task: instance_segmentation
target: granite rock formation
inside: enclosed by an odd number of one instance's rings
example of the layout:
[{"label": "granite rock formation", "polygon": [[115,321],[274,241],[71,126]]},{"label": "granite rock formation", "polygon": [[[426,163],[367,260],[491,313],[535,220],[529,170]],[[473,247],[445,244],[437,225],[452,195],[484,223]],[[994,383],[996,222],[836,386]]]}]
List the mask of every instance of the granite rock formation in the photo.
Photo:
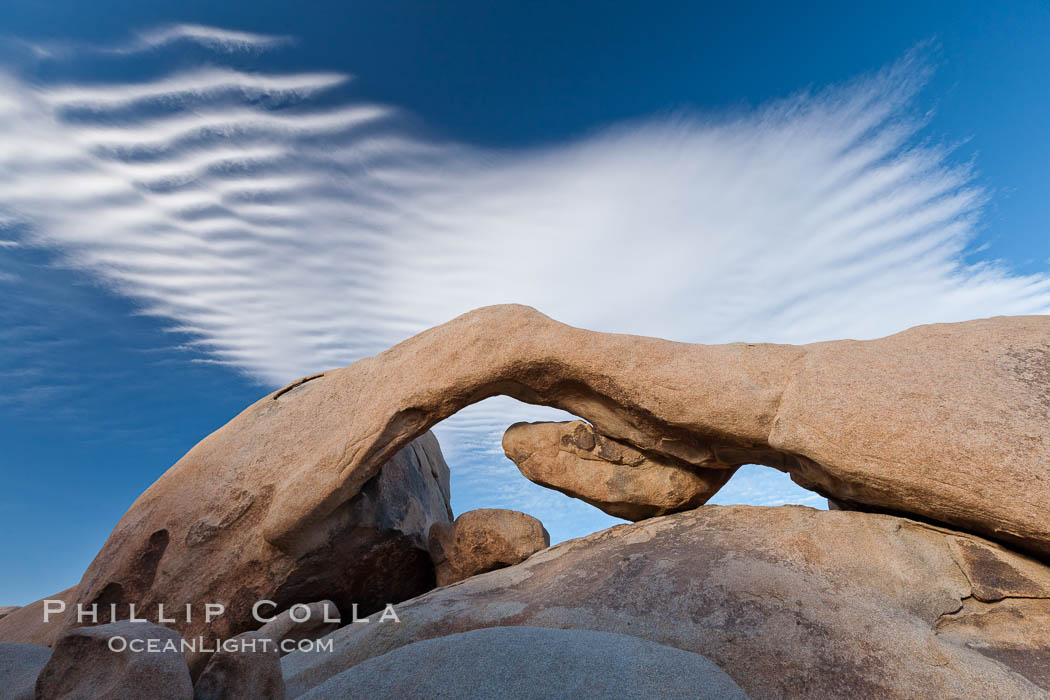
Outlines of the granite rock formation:
[{"label": "granite rock formation", "polygon": [[[253,602],[272,599],[279,611],[306,601],[330,599],[344,611],[352,601],[367,611],[426,592],[436,581],[425,538],[435,524],[450,523],[448,472],[429,427],[468,405],[497,394],[564,409],[587,423],[516,427],[507,433],[507,451],[537,480],[627,517],[638,518],[699,506],[742,464],[766,464],[828,498],[845,510],[702,508],[608,531],[539,553],[519,565],[476,576],[414,599],[401,625],[353,625],[335,632],[343,651],[305,662],[297,652],[284,658],[286,678],[300,693],[368,658],[415,641],[497,624],[600,628],[703,654],[719,664],[752,696],[905,695],[910,697],[1039,696],[1048,689],[1046,561],[1050,558],[1050,316],[1011,317],[918,327],[880,340],[823,342],[802,346],[745,343],[700,345],[575,329],[521,305],[480,308],[348,367],[304,378],[257,402],[191,450],[135,502],[85,573],[72,602],[135,605],[148,619],[187,601],[217,601],[227,606],[219,621],[178,622],[178,633],[213,640],[251,630]],[[40,641],[21,609],[0,621],[0,641]],[[190,655],[196,674],[208,659]]]}]

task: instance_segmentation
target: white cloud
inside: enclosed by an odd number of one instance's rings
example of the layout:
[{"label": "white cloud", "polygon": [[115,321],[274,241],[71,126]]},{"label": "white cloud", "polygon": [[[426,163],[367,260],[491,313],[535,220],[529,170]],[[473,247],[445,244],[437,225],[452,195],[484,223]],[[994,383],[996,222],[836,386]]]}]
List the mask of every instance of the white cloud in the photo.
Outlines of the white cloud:
[{"label": "white cloud", "polygon": [[181,44],[195,44],[210,50],[229,54],[243,52],[256,53],[295,43],[294,37],[224,29],[189,23],[174,23],[135,33],[135,39],[115,45],[99,45],[69,42],[46,41],[42,42],[15,40],[17,44],[39,59],[64,59],[81,54],[95,54],[130,55],[153,51]]},{"label": "white cloud", "polygon": [[[499,302],[524,302],[572,325],[700,342],[755,340],[802,342],[841,337],[871,338],[921,323],[1050,311],[1050,275],[1018,275],[996,263],[965,260],[986,195],[965,167],[949,164],[950,151],[915,138],[925,124],[909,114],[909,102],[926,79],[923,64],[908,58],[881,73],[816,93],[800,94],[730,118],[680,114],[622,125],[587,138],[542,149],[495,151],[419,138],[397,121],[395,111],[369,105],[318,106],[309,98],[346,80],[338,72],[260,76],[222,68],[200,69],[136,85],[46,87],[8,77],[0,88],[0,205],[33,225],[30,242],[63,250],[69,263],[84,268],[186,333],[213,358],[274,385],[323,368],[346,364],[472,308]],[[488,401],[449,420],[440,430],[464,506],[527,504],[566,534],[580,534],[579,508],[526,483],[498,451],[499,434],[513,420],[550,414],[506,401]],[[721,497],[773,503],[786,497],[783,481],[750,475],[733,481]],[[171,111],[133,120],[126,110],[147,99]],[[228,99],[263,93],[278,98],[272,109]],[[93,109],[97,119],[68,119],[64,110],[74,106]],[[110,110],[122,110],[119,127],[109,121]]]},{"label": "white cloud", "polygon": [[372,105],[355,105],[349,107],[304,113],[267,111],[259,108],[227,108],[205,112],[199,111],[129,124],[105,124],[80,130],[79,135],[85,145],[112,150],[135,148],[150,150],[162,149],[184,141],[209,135],[229,137],[235,135],[284,133],[299,136],[333,134],[362,126],[392,114],[390,109]]},{"label": "white cloud", "polygon": [[335,72],[323,72],[304,74],[274,75],[251,73],[222,68],[202,68],[166,77],[152,82],[125,84],[56,86],[40,94],[43,100],[54,109],[83,109],[100,110],[133,107],[135,103],[150,100],[161,100],[174,105],[191,98],[205,98],[235,91],[246,97],[273,96],[288,96],[305,97],[347,82],[351,76]]},{"label": "white cloud", "polygon": [[208,48],[227,52],[264,50],[295,42],[292,37],[231,30],[186,23],[165,26],[142,32],[137,35],[137,40],[126,46],[113,50],[124,53],[131,53],[159,48],[178,42],[190,42],[199,44]]}]

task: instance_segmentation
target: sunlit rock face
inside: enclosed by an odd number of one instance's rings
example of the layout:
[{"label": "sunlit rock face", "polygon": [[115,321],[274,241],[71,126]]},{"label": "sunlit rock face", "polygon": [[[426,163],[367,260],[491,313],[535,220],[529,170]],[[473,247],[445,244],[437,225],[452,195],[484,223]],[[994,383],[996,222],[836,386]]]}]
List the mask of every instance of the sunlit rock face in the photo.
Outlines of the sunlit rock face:
[{"label": "sunlit rock face", "polygon": [[[358,491],[350,493],[315,523],[278,547],[264,538],[262,525],[276,497],[290,490],[325,488],[307,479],[293,483],[283,482],[289,471],[304,476],[340,457],[331,448],[352,430],[353,416],[332,411],[329,376],[317,375],[263,398],[196,446],[133,504],[87,571],[77,591],[76,602],[88,609],[98,604],[98,622],[107,622],[115,605],[118,620],[127,618],[133,603],[136,615],[158,622],[162,614],[185,638],[224,639],[261,625],[251,609],[260,600],[274,601],[264,612],[269,615],[297,603],[329,599],[342,611],[357,608],[362,615],[433,588],[434,570],[425,546],[431,525],[450,521],[449,472],[436,439],[429,431],[401,446]],[[67,626],[95,621],[78,618],[72,604],[65,619]],[[199,651],[188,654],[194,672],[199,672],[205,659]],[[207,604],[223,605],[223,613],[206,620]]]}]

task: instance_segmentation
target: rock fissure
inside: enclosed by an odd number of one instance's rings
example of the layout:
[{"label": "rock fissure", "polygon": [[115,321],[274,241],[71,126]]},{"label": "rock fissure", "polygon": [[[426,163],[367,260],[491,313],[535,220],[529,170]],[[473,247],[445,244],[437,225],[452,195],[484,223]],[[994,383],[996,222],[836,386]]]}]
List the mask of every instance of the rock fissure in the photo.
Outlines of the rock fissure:
[{"label": "rock fissure", "polygon": [[279,390],[273,394],[272,399],[276,400],[295,389],[313,380],[323,377],[325,373],[318,373],[298,380]]}]

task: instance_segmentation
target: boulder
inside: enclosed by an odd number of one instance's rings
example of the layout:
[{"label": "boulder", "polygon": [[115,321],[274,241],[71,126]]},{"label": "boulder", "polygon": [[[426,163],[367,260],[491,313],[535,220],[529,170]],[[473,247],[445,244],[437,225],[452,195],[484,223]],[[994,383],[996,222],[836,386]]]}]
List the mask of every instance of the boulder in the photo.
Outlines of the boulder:
[{"label": "boulder", "polygon": [[503,440],[505,454],[529,480],[582,500],[616,517],[634,521],[694,508],[704,503],[728,481],[736,469],[699,470],[675,458],[646,453],[600,434],[590,425],[581,421],[564,422],[518,423],[506,430]]},{"label": "boulder", "polygon": [[188,668],[181,651],[179,635],[172,630],[149,623],[123,620],[113,623],[71,629],[62,635],[55,644],[52,656],[37,678],[36,697],[42,700],[125,700],[132,698],[149,698],[153,700],[188,700],[194,696]]},{"label": "boulder", "polygon": [[52,651],[47,647],[35,644],[13,643],[0,643],[0,695],[9,700],[33,700],[37,677],[50,658]]},{"label": "boulder", "polygon": [[549,546],[550,537],[540,521],[534,517],[518,511],[502,509],[479,509],[462,513],[452,524],[438,523],[432,526],[429,535],[429,552],[435,567],[437,585],[445,586],[477,574],[519,563],[535,553]]},{"label": "boulder", "polygon": [[[187,638],[204,638],[204,648],[259,626],[251,610],[258,601],[273,601],[279,611],[301,601],[330,600],[343,610],[356,603],[363,615],[431,589],[435,581],[425,539],[432,523],[450,521],[448,470],[435,437],[429,432],[399,449],[364,487],[312,528],[304,528],[296,542],[279,548],[265,539],[261,524],[281,489],[313,490],[317,484],[279,485],[284,474],[308,463],[318,468],[336,456],[324,452],[332,433],[344,434],[353,420],[351,414],[331,414],[318,409],[332,404],[323,398],[340,387],[323,375],[294,385],[258,402],[225,427],[205,439],[158,480],[129,509],[86,572],[78,588],[76,603],[100,606],[99,622],[108,622],[110,606],[116,603],[118,618],[127,619],[130,603],[135,605],[137,615],[158,623],[161,604],[174,629]],[[195,676],[203,670],[207,655],[195,649],[187,654]],[[205,603],[225,606],[223,614],[207,623],[201,608]],[[181,611],[188,600],[198,607],[189,620]],[[64,624],[76,625],[72,605]]]},{"label": "boulder", "polygon": [[413,643],[367,661],[342,672],[301,697],[316,700],[339,700],[350,697],[396,700],[407,698],[517,698],[528,700],[573,698],[578,700],[616,698],[647,700],[654,698],[745,700],[747,696],[719,667],[701,655],[628,636],[585,630],[565,630],[530,627],[494,627]]},{"label": "boulder", "polygon": [[50,616],[46,623],[44,613],[46,600],[59,601],[64,605],[70,605],[76,596],[76,587],[72,587],[17,609],[0,620],[0,642],[24,643],[51,647],[63,629],[63,616]]},{"label": "boulder", "polygon": [[620,526],[551,547],[514,566],[480,575],[398,605],[398,625],[349,625],[328,636],[334,650],[325,654],[291,653],[281,660],[289,696],[295,697],[372,658],[413,643],[486,627],[514,625],[588,629],[632,636],[706,656],[724,670],[752,698],[904,697],[913,698],[1047,698],[1050,684],[1050,568],[989,541],[904,518],[853,511],[821,511],[803,507],[704,506],[695,510]]},{"label": "boulder", "polygon": [[233,698],[249,698],[253,700],[284,700],[285,692],[277,644],[273,640],[258,632],[246,632],[224,641],[221,649],[211,655],[204,670],[194,685],[194,700],[225,700]]},{"label": "boulder", "polygon": [[331,601],[326,600],[308,604],[297,604],[294,619],[292,615],[292,609],[286,610],[267,622],[258,630],[259,634],[274,641],[282,656],[292,650],[284,642],[294,643],[302,641],[319,639],[338,628],[341,623],[341,616],[337,606]]}]

